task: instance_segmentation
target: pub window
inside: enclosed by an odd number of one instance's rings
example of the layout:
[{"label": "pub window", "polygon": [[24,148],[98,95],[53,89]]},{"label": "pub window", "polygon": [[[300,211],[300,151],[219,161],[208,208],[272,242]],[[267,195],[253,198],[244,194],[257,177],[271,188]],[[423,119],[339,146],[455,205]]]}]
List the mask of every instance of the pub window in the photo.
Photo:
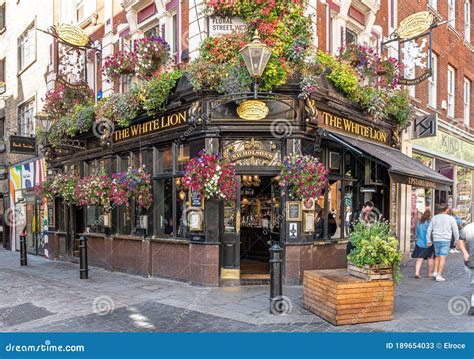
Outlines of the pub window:
[{"label": "pub window", "polygon": [[[132,210],[135,206],[133,204],[127,207],[123,205],[117,208],[117,215],[118,219],[117,228],[119,234],[132,234]],[[132,163],[132,156],[129,154],[124,154],[118,158],[118,172],[124,172],[128,170]]]},{"label": "pub window", "polygon": [[25,103],[24,103],[18,107],[18,122],[19,132],[20,136],[32,136],[35,134],[34,117],[35,108],[34,110],[35,100],[33,99]]},{"label": "pub window", "polygon": [[155,221],[156,225],[155,234],[160,237],[172,237],[174,229],[173,216],[173,193],[172,189],[173,185],[173,178],[167,178],[154,181],[156,189],[155,193],[154,204]]},{"label": "pub window", "polygon": [[341,156],[340,152],[329,151],[329,167],[331,171],[336,173],[340,173],[341,167]]},{"label": "pub window", "polygon": [[155,161],[155,172],[156,174],[161,173],[172,173],[173,169],[173,159],[172,150],[171,146],[166,148],[158,149],[157,152],[157,157]]},{"label": "pub window", "polygon": [[184,144],[177,146],[177,157],[178,155],[177,162],[177,171],[183,171],[188,163],[190,159],[190,148],[189,144]]},{"label": "pub window", "polygon": [[19,71],[23,70],[35,60],[36,54],[36,31],[33,22],[28,28],[18,39],[18,59]]}]

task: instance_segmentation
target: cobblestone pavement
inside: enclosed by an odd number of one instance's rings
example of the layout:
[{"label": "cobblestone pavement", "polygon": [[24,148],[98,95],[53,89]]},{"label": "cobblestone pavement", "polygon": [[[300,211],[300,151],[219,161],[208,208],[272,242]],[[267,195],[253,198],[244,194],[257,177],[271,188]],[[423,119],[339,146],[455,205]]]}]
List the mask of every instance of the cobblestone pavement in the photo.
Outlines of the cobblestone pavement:
[{"label": "cobblestone pavement", "polygon": [[196,287],[185,283],[155,278],[146,278],[90,267],[90,280],[79,280],[78,265],[29,256],[29,267],[19,267],[19,254],[0,249],[0,331],[121,331],[212,332],[301,331],[305,332],[380,331],[473,331],[473,318],[465,314],[455,315],[456,310],[461,311],[472,291],[465,274],[460,254],[449,255],[445,283],[437,283],[427,278],[414,280],[412,260],[402,268],[403,281],[396,289],[394,321],[336,327],[303,309],[303,287],[284,287],[284,294],[291,300],[292,310],[288,315],[273,316],[268,313],[268,286],[252,286],[221,288]]}]

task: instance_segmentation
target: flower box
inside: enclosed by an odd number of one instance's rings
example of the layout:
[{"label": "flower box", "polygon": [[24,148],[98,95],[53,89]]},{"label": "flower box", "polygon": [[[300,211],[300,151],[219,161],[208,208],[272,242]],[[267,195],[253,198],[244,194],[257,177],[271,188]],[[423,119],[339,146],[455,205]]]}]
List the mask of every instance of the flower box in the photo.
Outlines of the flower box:
[{"label": "flower box", "polygon": [[363,267],[359,267],[349,262],[348,261],[348,266],[347,270],[350,275],[369,281],[380,280],[393,280],[393,268],[384,266],[372,266],[366,265]]}]

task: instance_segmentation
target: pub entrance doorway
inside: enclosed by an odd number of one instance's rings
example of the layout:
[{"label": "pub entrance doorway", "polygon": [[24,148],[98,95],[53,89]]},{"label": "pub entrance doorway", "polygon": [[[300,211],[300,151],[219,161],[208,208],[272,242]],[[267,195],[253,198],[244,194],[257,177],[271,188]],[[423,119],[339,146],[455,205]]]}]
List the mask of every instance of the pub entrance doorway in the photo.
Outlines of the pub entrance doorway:
[{"label": "pub entrance doorway", "polygon": [[240,216],[241,220],[240,227],[240,274],[241,280],[269,280],[269,250],[272,239],[279,238],[279,232],[280,222],[279,218],[280,198],[280,191],[277,182],[273,176],[262,176],[255,174],[241,175]]}]

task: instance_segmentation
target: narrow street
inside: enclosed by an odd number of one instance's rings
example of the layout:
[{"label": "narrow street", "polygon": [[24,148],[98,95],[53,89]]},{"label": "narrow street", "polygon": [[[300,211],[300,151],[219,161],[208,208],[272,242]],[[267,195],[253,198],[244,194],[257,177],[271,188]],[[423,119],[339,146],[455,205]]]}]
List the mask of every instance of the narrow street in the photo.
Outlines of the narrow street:
[{"label": "narrow street", "polygon": [[413,261],[402,267],[402,284],[396,288],[395,305],[395,317],[394,321],[351,326],[334,326],[303,309],[303,287],[284,287],[284,293],[291,301],[292,309],[289,315],[273,316],[268,313],[268,286],[250,286],[226,288],[197,287],[184,283],[155,278],[146,278],[90,267],[90,280],[79,280],[78,264],[46,260],[39,257],[29,256],[28,267],[19,267],[19,253],[0,250],[0,331],[19,332],[29,331],[42,332],[49,331],[62,332],[145,331],[168,332],[280,332],[400,331],[457,332],[472,332],[472,316],[452,314],[466,303],[472,290],[467,280],[459,254],[449,254],[445,283],[437,283],[427,278],[413,279]]}]

